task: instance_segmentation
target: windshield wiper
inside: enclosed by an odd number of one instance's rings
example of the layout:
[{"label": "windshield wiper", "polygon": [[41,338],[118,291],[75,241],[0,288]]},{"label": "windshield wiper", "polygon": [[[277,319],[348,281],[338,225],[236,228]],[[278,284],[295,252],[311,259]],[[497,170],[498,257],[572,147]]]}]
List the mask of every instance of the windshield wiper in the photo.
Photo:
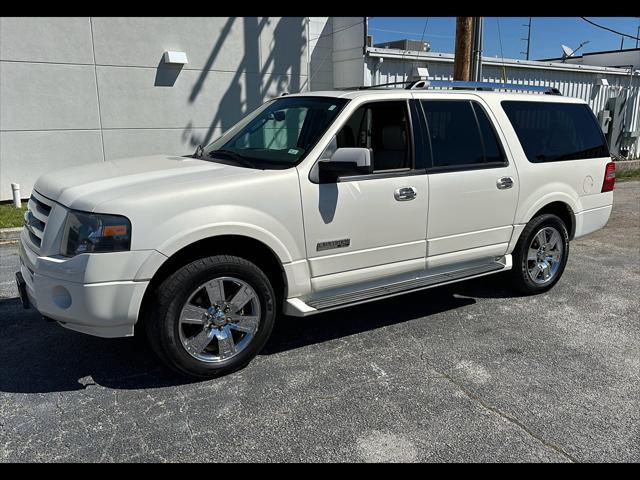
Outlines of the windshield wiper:
[{"label": "windshield wiper", "polygon": [[196,149],[193,155],[193,158],[202,158],[202,156],[204,152],[203,146],[200,144],[199,144]]},{"label": "windshield wiper", "polygon": [[234,151],[229,150],[225,149],[221,149],[217,150],[214,150],[208,153],[209,158],[215,155],[225,155],[229,157],[247,167],[252,168],[257,168],[255,164]]}]

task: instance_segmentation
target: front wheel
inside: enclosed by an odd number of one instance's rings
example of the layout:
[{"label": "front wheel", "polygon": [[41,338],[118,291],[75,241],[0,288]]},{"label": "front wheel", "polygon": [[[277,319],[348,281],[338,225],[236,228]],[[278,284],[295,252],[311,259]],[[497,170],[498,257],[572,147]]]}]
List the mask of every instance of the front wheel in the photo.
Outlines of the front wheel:
[{"label": "front wheel", "polygon": [[161,360],[178,373],[194,378],[209,378],[232,372],[244,366],[259,353],[268,340],[274,324],[276,311],[274,291],[266,275],[253,263],[235,256],[221,255],[197,260],[182,267],[164,281],[156,290],[151,317],[146,324],[150,344]]},{"label": "front wheel", "polygon": [[535,294],[545,292],[554,286],[559,280],[565,268],[569,252],[569,238],[566,226],[560,218],[552,214],[543,214],[532,219],[527,225],[523,231],[513,253],[513,262],[512,277],[517,289],[526,294]]}]

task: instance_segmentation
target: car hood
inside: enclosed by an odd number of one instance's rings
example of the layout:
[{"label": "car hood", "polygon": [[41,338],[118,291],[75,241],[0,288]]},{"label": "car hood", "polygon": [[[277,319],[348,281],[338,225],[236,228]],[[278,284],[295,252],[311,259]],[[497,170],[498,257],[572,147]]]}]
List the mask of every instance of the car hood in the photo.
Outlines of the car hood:
[{"label": "car hood", "polygon": [[149,197],[158,192],[179,191],[185,183],[196,182],[206,182],[209,186],[224,181],[228,178],[243,175],[254,175],[263,171],[217,163],[188,157],[155,155],[151,156],[115,160],[69,168],[41,176],[35,184],[34,189],[42,195],[67,207],[85,211],[94,211],[103,203],[129,196],[140,198]]}]

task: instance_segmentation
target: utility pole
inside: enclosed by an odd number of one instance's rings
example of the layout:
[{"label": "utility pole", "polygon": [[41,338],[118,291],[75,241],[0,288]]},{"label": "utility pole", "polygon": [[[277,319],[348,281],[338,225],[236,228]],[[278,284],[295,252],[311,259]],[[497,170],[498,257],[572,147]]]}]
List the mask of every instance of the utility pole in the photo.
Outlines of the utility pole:
[{"label": "utility pole", "polygon": [[473,17],[473,39],[472,54],[473,56],[471,70],[471,80],[478,82],[482,80],[482,63],[483,41],[483,17]]},{"label": "utility pole", "polygon": [[526,52],[519,52],[526,55],[526,60],[530,60],[530,51],[531,31],[532,17],[529,17],[529,21],[528,24],[524,24],[522,25],[528,27],[528,34],[526,40],[525,38],[521,39],[527,41],[527,47]]},{"label": "utility pole", "polygon": [[456,37],[454,61],[454,80],[466,81],[470,80],[472,53],[472,31],[473,17],[456,17]]}]

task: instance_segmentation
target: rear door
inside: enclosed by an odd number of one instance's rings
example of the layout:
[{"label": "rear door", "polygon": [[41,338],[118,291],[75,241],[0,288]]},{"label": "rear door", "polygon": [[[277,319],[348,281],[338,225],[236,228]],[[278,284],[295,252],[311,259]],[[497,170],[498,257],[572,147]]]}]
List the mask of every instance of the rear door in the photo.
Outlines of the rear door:
[{"label": "rear door", "polygon": [[426,125],[426,132],[431,152],[431,165],[428,170],[429,184],[429,207],[427,231],[427,268],[474,260],[505,255],[513,229],[513,223],[517,205],[519,184],[516,168],[509,158],[499,131],[494,126],[495,121],[491,112],[477,97],[457,96],[444,99],[422,98],[420,102]]}]

